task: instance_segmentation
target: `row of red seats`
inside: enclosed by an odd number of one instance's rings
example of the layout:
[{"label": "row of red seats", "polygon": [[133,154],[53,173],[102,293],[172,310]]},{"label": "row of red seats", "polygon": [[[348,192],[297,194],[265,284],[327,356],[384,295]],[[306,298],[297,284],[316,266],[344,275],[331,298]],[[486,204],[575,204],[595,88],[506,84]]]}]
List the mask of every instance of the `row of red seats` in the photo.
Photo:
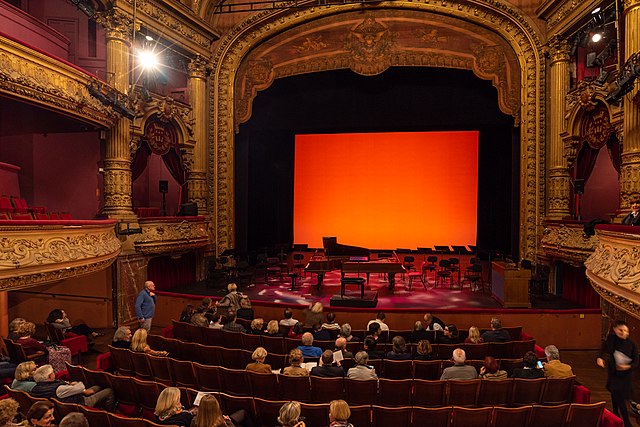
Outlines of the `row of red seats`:
[{"label": "row of red seats", "polygon": [[42,213],[38,212],[26,213],[22,213],[0,212],[0,219],[3,220],[69,220],[73,219],[72,214],[67,212],[62,212]]},{"label": "row of red seats", "polygon": [[27,203],[25,198],[23,198],[12,196],[8,196],[2,195],[0,198],[0,213],[7,213],[24,214],[32,212],[33,213],[46,213],[46,207],[29,207]]}]

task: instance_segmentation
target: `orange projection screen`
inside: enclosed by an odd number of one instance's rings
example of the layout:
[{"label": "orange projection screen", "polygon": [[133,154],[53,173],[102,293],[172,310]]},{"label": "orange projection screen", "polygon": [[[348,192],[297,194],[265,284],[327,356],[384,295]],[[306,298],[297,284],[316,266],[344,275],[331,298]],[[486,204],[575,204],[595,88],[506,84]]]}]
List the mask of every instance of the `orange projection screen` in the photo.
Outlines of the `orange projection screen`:
[{"label": "orange projection screen", "polygon": [[322,247],[322,236],[336,236],[339,243],[380,249],[431,247],[435,245],[476,245],[478,178],[478,131],[453,131],[449,132],[435,132],[296,135],[295,145],[294,198],[294,243],[307,243],[311,247]]}]

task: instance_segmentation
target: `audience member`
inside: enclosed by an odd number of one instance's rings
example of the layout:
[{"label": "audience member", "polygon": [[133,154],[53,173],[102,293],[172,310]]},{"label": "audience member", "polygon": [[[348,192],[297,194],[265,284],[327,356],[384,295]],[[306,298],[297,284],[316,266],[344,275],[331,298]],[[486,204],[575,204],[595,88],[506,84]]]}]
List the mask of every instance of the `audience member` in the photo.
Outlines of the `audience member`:
[{"label": "audience member", "polygon": [[424,361],[433,360],[434,356],[432,347],[429,340],[420,340],[416,348],[416,353],[414,357],[415,360],[422,360]]},{"label": "audience member", "polygon": [[336,339],[335,344],[335,348],[334,352],[340,352],[342,356],[342,358],[352,358],[353,356],[352,352],[347,351],[346,347],[347,343],[346,339],[344,337],[340,337]]},{"label": "audience member", "polygon": [[437,317],[434,316],[430,313],[426,313],[423,318],[425,322],[425,329],[429,331],[434,330],[432,331],[443,330],[445,326],[445,324],[442,320]]},{"label": "audience member", "polygon": [[376,350],[377,343],[375,337],[370,335],[367,335],[364,340],[363,345],[364,350],[367,354],[369,359],[384,359],[384,352]]},{"label": "audience member", "polygon": [[115,408],[115,401],[112,389],[108,388],[103,389],[99,386],[95,385],[87,389],[81,381],[69,383],[56,378],[52,365],[46,364],[36,369],[33,375],[36,382],[30,393],[32,396],[42,398],[55,398],[66,403],[75,403],[93,407],[101,405],[107,410],[113,411]]},{"label": "audience member", "polygon": [[36,330],[35,324],[31,322],[24,322],[20,324],[17,332],[20,337],[16,342],[22,345],[25,355],[28,356],[34,355],[40,353],[40,355],[37,359],[38,363],[43,363],[46,361],[47,347],[39,341],[32,337]]},{"label": "audience member", "polygon": [[222,316],[216,310],[213,315],[211,320],[209,324],[209,327],[215,329],[222,329],[224,325],[222,323]]},{"label": "audience member", "polygon": [[27,426],[38,427],[48,427],[53,425],[54,417],[53,413],[54,411],[54,404],[49,401],[39,401],[32,404],[32,405],[27,412],[26,417]]},{"label": "audience member", "polygon": [[229,310],[237,311],[240,307],[240,300],[243,295],[237,292],[237,285],[234,283],[229,283],[227,287],[228,293],[221,300],[216,303],[218,310],[216,311],[231,311]]},{"label": "audience member", "polygon": [[251,427],[253,424],[246,410],[242,409],[235,412],[229,416],[223,415],[220,405],[215,396],[208,394],[202,397],[195,417],[190,427],[233,427],[237,426],[246,427]]},{"label": "audience member", "polygon": [[323,351],[318,347],[313,346],[314,337],[311,333],[307,332],[303,334],[301,341],[302,341],[302,345],[297,347],[302,353],[303,357],[320,357]]},{"label": "audience member", "polygon": [[368,335],[373,337],[376,341],[378,340],[382,331],[381,327],[379,323],[374,322],[369,325],[368,330]]},{"label": "audience member", "polygon": [[191,319],[191,318],[195,312],[195,307],[191,304],[189,304],[185,306],[180,315],[180,321],[186,323],[190,323]]},{"label": "audience member", "polygon": [[348,420],[351,414],[350,409],[346,401],[342,400],[334,400],[330,402],[329,413],[330,427],[354,427]]},{"label": "audience member", "polygon": [[254,316],[254,310],[252,309],[252,305],[250,300],[248,296],[243,296],[240,300],[240,309],[236,313],[237,317],[242,319],[249,320],[253,320]]},{"label": "audience member", "polygon": [[59,427],[90,427],[87,419],[83,413],[77,412],[71,412],[66,415],[60,422]]},{"label": "audience member", "polygon": [[0,427],[6,427],[15,426],[14,422],[19,408],[19,405],[17,401],[11,398],[7,398],[0,401]]},{"label": "audience member", "polygon": [[309,371],[301,366],[303,362],[303,355],[302,351],[298,348],[291,350],[288,357],[290,366],[284,368],[283,375],[292,376],[309,376]]},{"label": "audience member", "polygon": [[135,304],[135,311],[140,327],[145,329],[149,332],[151,330],[152,320],[155,313],[155,309],[157,298],[155,291],[155,285],[153,281],[146,281],[143,286],[143,288],[137,296]]},{"label": "audience member", "polygon": [[333,362],[334,358],[332,350],[325,350],[320,358],[319,365],[312,368],[309,374],[313,376],[324,377],[344,377],[344,371],[342,367],[338,365],[334,365]]},{"label": "audience member", "polygon": [[352,335],[352,328],[350,324],[346,323],[341,326],[340,335],[341,336],[345,338],[348,342],[356,342],[361,340],[357,339],[359,338]]},{"label": "audience member", "polygon": [[351,379],[364,380],[377,380],[378,378],[375,372],[375,368],[367,365],[369,359],[368,355],[365,351],[361,351],[356,354],[354,358],[355,366],[348,370],[347,376]]},{"label": "audience member", "polygon": [[542,378],[544,377],[544,371],[538,365],[538,359],[537,354],[529,350],[523,357],[523,368],[516,368],[513,370],[512,377],[517,378],[531,379]]},{"label": "audience member", "polygon": [[35,380],[33,379],[33,375],[37,368],[35,362],[31,361],[27,361],[19,364],[16,368],[15,373],[15,377],[10,387],[15,390],[19,390],[27,392],[30,392],[36,384]]},{"label": "audience member", "polygon": [[457,327],[453,323],[444,327],[443,334],[438,341],[443,344],[459,344],[459,336]]},{"label": "audience member", "polygon": [[212,299],[207,297],[203,298],[200,305],[195,311],[205,316],[209,322],[211,320],[214,313],[213,304]]},{"label": "audience member", "polygon": [[243,325],[236,322],[236,312],[233,310],[229,310],[226,317],[226,322],[222,329],[226,331],[235,332],[239,332],[243,333],[247,331],[246,330]]},{"label": "audience member", "polygon": [[334,312],[329,312],[327,315],[327,322],[323,323],[321,327],[323,328],[321,329],[334,330],[340,330],[340,325],[337,323],[335,321],[336,316]]},{"label": "audience member", "polygon": [[417,343],[422,340],[425,340],[429,338],[429,333],[424,328],[421,321],[416,321],[414,325],[414,327],[410,337],[410,341],[413,343]]},{"label": "audience member", "polygon": [[249,333],[255,335],[263,335],[264,333],[264,319],[262,318],[254,318],[251,322],[250,328],[248,332]]},{"label": "audience member", "polygon": [[631,204],[630,209],[631,207],[631,212],[622,219],[622,225],[640,226],[640,200],[634,200]]},{"label": "audience member", "polygon": [[545,349],[545,354],[547,358],[547,363],[544,364],[544,372],[546,378],[566,378],[574,375],[570,366],[560,361],[559,351],[555,345],[548,345]]},{"label": "audience member", "polygon": [[304,418],[301,419],[301,407],[299,403],[294,401],[290,401],[282,405],[280,409],[277,421],[283,427],[305,427]]},{"label": "audience member", "polygon": [[262,347],[256,348],[252,354],[252,360],[255,362],[247,364],[245,369],[251,371],[261,373],[273,373],[270,365],[264,363],[266,359],[267,355],[267,351]]},{"label": "audience member", "polygon": [[304,334],[304,327],[302,323],[303,322],[298,322],[292,327],[291,327],[287,336],[290,338],[297,339],[301,339],[303,334]]},{"label": "audience member", "polygon": [[389,331],[389,328],[385,321],[386,317],[384,313],[383,312],[379,312],[376,316],[376,317],[377,318],[372,320],[367,323],[367,329],[370,330],[370,327],[372,323],[377,323],[382,331]]},{"label": "audience member", "polygon": [[411,353],[406,351],[406,342],[402,336],[395,336],[392,340],[392,351],[387,352],[386,358],[392,360],[411,360]]},{"label": "audience member", "polygon": [[279,328],[278,321],[274,320],[272,320],[268,322],[266,331],[265,336],[274,337],[282,337],[282,335],[279,331]]},{"label": "audience member", "polygon": [[482,343],[485,341],[484,340],[480,335],[479,329],[475,326],[470,326],[468,336],[464,342],[464,343],[475,344]]},{"label": "audience member", "polygon": [[134,334],[132,338],[131,345],[131,350],[137,352],[142,352],[156,356],[167,356],[169,352],[165,351],[158,351],[151,349],[147,342],[147,338],[148,334],[146,329],[140,327]]},{"label": "audience member", "polygon": [[193,325],[201,327],[209,327],[209,321],[205,316],[203,313],[196,313],[192,315],[190,323]]},{"label": "audience member", "polygon": [[483,332],[482,337],[485,342],[504,342],[511,341],[510,335],[508,331],[502,328],[501,321],[497,318],[492,318],[490,323],[491,327],[491,330]]},{"label": "audience member", "polygon": [[293,313],[291,309],[290,308],[286,308],[283,313],[284,317],[284,318],[280,320],[279,325],[293,327],[298,321],[293,318]]},{"label": "audience member", "polygon": [[453,359],[454,365],[444,369],[440,380],[465,380],[476,379],[478,375],[475,367],[465,364],[466,358],[466,352],[460,348],[456,348],[453,352]]},{"label": "audience member", "polygon": [[115,331],[111,345],[114,347],[119,348],[130,349],[131,346],[132,334],[131,330],[129,326],[121,326]]},{"label": "audience member", "polygon": [[26,322],[27,321],[23,318],[15,318],[9,323],[8,330],[8,339],[9,339],[15,342],[20,338],[17,331],[22,323]]},{"label": "audience member", "polygon": [[480,369],[479,378],[486,379],[494,380],[507,379],[508,375],[506,371],[498,369],[498,362],[494,357],[488,356],[484,358],[483,366]]},{"label": "audience member", "polygon": [[323,318],[322,314],[323,306],[321,302],[312,303],[309,307],[303,310],[305,317],[304,326],[313,326],[317,324],[322,324]]},{"label": "audience member", "polygon": [[167,387],[159,394],[154,413],[157,418],[157,423],[164,425],[174,425],[184,427],[190,427],[194,417],[192,412],[184,410],[181,401],[181,396],[180,389],[176,387]]},{"label": "audience member", "polygon": [[327,341],[331,340],[331,336],[329,330],[325,329],[322,329],[321,324],[317,324],[313,325],[313,336],[315,340],[322,341]]},{"label": "audience member", "polygon": [[71,326],[71,323],[65,311],[61,309],[54,309],[49,314],[46,320],[49,323],[54,327],[58,329],[62,329],[64,333],[70,332],[76,335],[85,335],[88,340],[103,335],[93,331],[87,324],[81,323],[77,325]]}]

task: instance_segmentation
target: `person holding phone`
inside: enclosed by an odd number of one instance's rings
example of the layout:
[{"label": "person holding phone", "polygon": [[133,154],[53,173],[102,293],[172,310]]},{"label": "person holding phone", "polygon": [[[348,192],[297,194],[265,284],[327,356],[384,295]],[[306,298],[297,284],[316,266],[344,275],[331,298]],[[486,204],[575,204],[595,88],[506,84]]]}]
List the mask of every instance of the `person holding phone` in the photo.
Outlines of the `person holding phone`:
[{"label": "person holding phone", "polygon": [[637,413],[637,405],[633,400],[633,382],[632,370],[638,367],[639,359],[637,346],[633,341],[629,339],[629,329],[625,321],[618,320],[613,323],[611,332],[608,335],[602,346],[600,355],[596,360],[597,365],[602,368],[607,368],[608,374],[606,387],[611,393],[613,413],[623,419],[625,427],[632,426],[629,416],[626,404],[627,399],[632,401],[632,410]]},{"label": "person holding phone", "polygon": [[543,378],[544,374],[542,362],[540,361],[535,353],[529,350],[523,357],[523,361],[524,365],[523,368],[515,368],[512,374],[512,378],[519,378],[530,379]]}]

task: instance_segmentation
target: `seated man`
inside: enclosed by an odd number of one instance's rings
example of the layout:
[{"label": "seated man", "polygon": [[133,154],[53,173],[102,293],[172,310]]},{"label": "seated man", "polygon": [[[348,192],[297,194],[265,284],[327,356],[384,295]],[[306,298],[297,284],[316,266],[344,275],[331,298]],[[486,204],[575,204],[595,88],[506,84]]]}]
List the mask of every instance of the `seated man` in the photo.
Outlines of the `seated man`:
[{"label": "seated man", "polygon": [[114,347],[119,348],[129,349],[131,345],[132,332],[129,326],[120,326],[114,334],[112,344],[110,344]]},{"label": "seated man", "polygon": [[308,332],[303,334],[301,341],[303,345],[296,347],[301,350],[303,357],[320,357],[322,353],[321,349],[312,345],[314,339],[312,334]]},{"label": "seated man", "polygon": [[381,351],[376,351],[376,347],[377,343],[374,337],[370,335],[365,337],[363,344],[364,351],[367,353],[369,359],[383,359],[385,354]]},{"label": "seated man", "polygon": [[75,403],[87,406],[95,407],[100,404],[108,411],[113,411],[115,408],[115,401],[113,392],[111,388],[102,389],[98,386],[94,386],[86,389],[82,382],[75,382],[69,383],[62,380],[56,379],[52,365],[47,364],[40,367],[35,371],[33,376],[36,383],[30,393],[32,396],[42,398],[56,398],[65,403]]},{"label": "seated man", "polygon": [[377,380],[378,378],[373,367],[367,365],[368,361],[368,356],[366,352],[360,350],[355,356],[354,360],[357,365],[350,369],[347,374],[348,378],[352,379],[363,380]]},{"label": "seated man", "polygon": [[490,324],[492,329],[483,333],[482,336],[485,342],[504,342],[511,341],[511,336],[507,330],[502,329],[501,321],[497,318],[492,318]]},{"label": "seated man", "polygon": [[465,380],[476,379],[478,375],[476,368],[465,364],[466,358],[466,352],[460,348],[456,348],[453,352],[453,357],[454,365],[444,369],[440,379],[443,380]]},{"label": "seated man", "polygon": [[225,331],[236,332],[241,332],[245,334],[246,330],[242,324],[236,323],[236,312],[233,310],[229,310],[226,317],[227,321],[221,329]]},{"label": "seated man", "polygon": [[342,367],[338,365],[333,364],[333,352],[330,350],[325,350],[322,354],[320,360],[319,365],[311,369],[310,375],[314,376],[325,377],[344,377],[344,371]]},{"label": "seated man", "polygon": [[430,313],[426,313],[423,318],[424,318],[425,324],[425,330],[430,331],[443,330],[445,326],[445,323],[440,319],[439,318],[434,316]]},{"label": "seated man", "polygon": [[546,378],[553,378],[558,379],[570,377],[574,375],[571,366],[560,361],[558,348],[554,345],[548,345],[545,349],[545,354],[547,358],[547,363],[544,364],[544,374]]},{"label": "seated man", "polygon": [[376,317],[377,318],[372,320],[367,323],[367,329],[369,329],[370,325],[373,323],[377,323],[380,327],[382,331],[389,331],[389,328],[387,324],[386,326],[385,320],[386,316],[383,312],[379,312]]},{"label": "seated man", "polygon": [[371,336],[377,341],[382,331],[381,327],[379,323],[373,322],[368,327],[368,335]]},{"label": "seated man", "polygon": [[291,309],[287,307],[284,311],[284,318],[279,321],[279,325],[285,326],[289,326],[290,327],[295,325],[298,321],[293,318],[293,313]]},{"label": "seated man", "polygon": [[318,341],[327,341],[331,340],[331,336],[329,330],[327,329],[322,329],[321,324],[317,323],[317,324],[313,325],[313,338]]},{"label": "seated man", "polygon": [[346,349],[347,342],[345,338],[344,337],[340,337],[336,339],[335,344],[335,348],[334,352],[341,352],[342,354],[342,358],[352,358],[353,354]]},{"label": "seated man", "polygon": [[334,312],[329,312],[327,315],[327,322],[322,324],[321,328],[323,329],[332,330],[339,330],[341,326],[337,323],[335,321],[336,316]]}]

